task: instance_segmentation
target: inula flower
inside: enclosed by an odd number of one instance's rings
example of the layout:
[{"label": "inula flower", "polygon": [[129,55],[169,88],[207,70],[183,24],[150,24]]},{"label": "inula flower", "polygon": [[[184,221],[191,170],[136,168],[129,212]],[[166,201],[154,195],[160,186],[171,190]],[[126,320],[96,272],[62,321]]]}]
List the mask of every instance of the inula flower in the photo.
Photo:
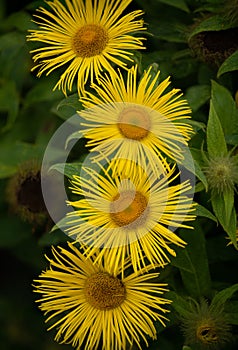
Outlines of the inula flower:
[{"label": "inula flower", "polygon": [[[48,314],[47,320],[51,325],[49,329],[56,328],[57,332],[54,339],[62,343],[70,343],[78,349],[93,350],[99,348],[103,350],[124,350],[133,343],[136,343],[139,349],[144,349],[144,344],[148,345],[147,336],[156,339],[156,331],[153,322],[157,320],[165,326],[166,317],[163,315],[169,311],[164,308],[171,302],[161,296],[166,290],[167,285],[159,283],[154,279],[158,277],[158,273],[147,273],[142,269],[139,274],[127,273],[126,277],[122,277],[120,269],[113,272],[106,257],[103,264],[97,263],[97,253],[88,259],[73,245],[69,243],[69,250],[62,248],[57,249],[53,248],[53,259],[48,259],[50,263],[50,269],[42,273],[36,281],[35,291],[43,297],[37,301],[41,310]],[[125,266],[129,267],[128,260]],[[140,344],[143,339],[143,345]]]},{"label": "inula flower", "polygon": [[151,73],[151,67],[146,71],[138,84],[137,81],[138,77],[136,65],[128,71],[126,83],[120,71],[116,77],[107,75],[100,79],[100,85],[93,84],[92,86],[96,93],[86,92],[86,96],[81,99],[82,102],[87,109],[80,111],[80,115],[84,118],[85,122],[82,122],[85,137],[89,139],[87,145],[93,147],[91,150],[99,153],[95,155],[94,159],[98,161],[106,157],[112,157],[116,159],[123,158],[127,158],[139,164],[144,164],[149,162],[151,165],[159,162],[159,159],[163,161],[165,156],[180,161],[183,159],[182,149],[190,138],[192,130],[191,126],[186,122],[186,118],[190,117],[190,109],[186,101],[182,99],[178,89],[165,92],[170,83],[168,78],[158,84],[159,71],[153,79]]},{"label": "inula flower", "polygon": [[[81,243],[88,245],[87,253],[89,257],[94,251],[96,246],[102,248],[98,258],[108,255],[110,264],[116,270],[120,264],[124,266],[124,260],[127,253],[130,258],[135,271],[146,265],[145,256],[151,264],[163,266],[169,261],[168,253],[175,256],[174,250],[170,246],[171,242],[184,248],[185,242],[178,235],[173,232],[177,227],[189,227],[181,222],[194,219],[194,215],[190,213],[193,209],[190,198],[184,193],[192,188],[188,181],[175,185],[171,185],[172,181],[179,176],[174,174],[174,168],[167,174],[161,172],[160,178],[148,167],[144,169],[137,165],[124,167],[120,165],[115,172],[110,172],[106,167],[101,169],[101,174],[91,168],[83,168],[84,174],[73,177],[71,189],[73,193],[85,197],[76,201],[69,202],[76,210],[68,213],[67,229],[69,236]],[[109,164],[109,168],[114,167]]]},{"label": "inula flower", "polygon": [[235,184],[238,184],[238,160],[236,156],[226,155],[228,156],[223,156],[217,157],[207,160],[207,164],[204,170],[208,181],[209,187],[213,193],[221,194],[221,195],[227,191],[234,190]]},{"label": "inula flower", "polygon": [[50,74],[52,71],[65,65],[67,66],[61,76],[55,87],[60,89],[66,94],[67,90],[71,91],[73,87],[73,83],[76,78],[78,91],[82,92],[83,88],[89,77],[92,82],[94,76],[98,77],[103,69],[105,69],[113,74],[113,64],[125,68],[126,66],[126,61],[132,61],[131,57],[132,53],[130,50],[139,49],[143,49],[142,38],[132,36],[133,33],[144,30],[142,19],[136,20],[143,13],[140,9],[121,16],[123,12],[132,0],[85,0],[65,0],[65,5],[58,0],[46,2],[51,10],[41,7],[38,9],[38,13],[35,17],[35,23],[39,24],[39,29],[30,30],[29,40],[43,43],[45,46],[31,51],[33,54],[33,59],[38,64],[32,69],[38,69],[38,77],[43,73]]},{"label": "inula flower", "polygon": [[216,350],[221,348],[228,343],[231,339],[231,327],[228,322],[224,309],[223,305],[209,305],[203,298],[199,303],[192,299],[190,306],[190,310],[187,315],[187,316],[182,319],[182,328],[186,339],[186,343],[192,346],[196,346],[196,349],[203,350]]},{"label": "inula flower", "polygon": [[28,161],[22,164],[21,165],[16,173],[9,181],[6,189],[7,195],[7,199],[9,203],[11,211],[19,215],[21,219],[37,226],[45,223],[48,217],[46,208],[44,202],[43,196],[41,190],[41,176],[40,169],[41,171],[40,163],[34,160],[35,161]]}]

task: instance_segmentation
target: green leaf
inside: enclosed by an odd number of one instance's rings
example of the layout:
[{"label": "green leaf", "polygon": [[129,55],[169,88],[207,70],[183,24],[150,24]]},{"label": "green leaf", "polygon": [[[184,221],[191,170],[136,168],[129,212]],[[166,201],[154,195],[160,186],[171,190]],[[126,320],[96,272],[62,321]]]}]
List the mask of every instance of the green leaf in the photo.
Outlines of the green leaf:
[{"label": "green leaf", "polygon": [[230,302],[225,305],[225,311],[224,309],[227,319],[228,317],[228,322],[233,325],[238,325],[238,301],[232,301],[234,302]]},{"label": "green leaf", "polygon": [[160,3],[164,3],[164,4],[172,6],[177,8],[188,13],[190,12],[188,7],[185,1],[183,0],[175,0],[177,1],[171,0],[159,0]]},{"label": "green leaf", "polygon": [[190,159],[192,158],[185,155],[183,162],[183,165],[184,167],[195,175],[196,175],[198,179],[202,182],[207,192],[208,186],[208,185],[206,177],[202,170],[200,165],[198,161],[197,160],[198,156],[198,152],[199,152],[199,156],[201,156],[201,152],[200,150],[190,149],[193,159]]},{"label": "green leaf", "polygon": [[217,15],[210,17],[203,21],[198,25],[195,28],[191,34],[190,33],[189,39],[190,39],[195,35],[205,31],[216,31],[225,30],[231,28],[231,26],[230,21],[223,16],[221,15]]},{"label": "green leaf", "polygon": [[53,232],[59,229],[63,231],[65,229],[69,227],[72,227],[72,223],[69,224],[69,220],[68,216],[66,216],[64,217],[54,225],[50,232],[52,233]]},{"label": "green leaf", "polygon": [[209,101],[211,93],[211,90],[209,85],[203,84],[202,85],[198,85],[190,86],[187,90],[185,96],[186,100],[187,99],[190,106],[193,112],[195,112],[208,101]]},{"label": "green leaf", "polygon": [[216,294],[215,295],[211,302],[211,307],[223,307],[223,306],[227,301],[229,299],[233,296],[234,293],[238,291],[238,284],[231,285],[233,286],[224,289]]},{"label": "green leaf", "polygon": [[[39,240],[38,239],[38,244],[41,246],[46,246],[57,245],[57,244],[71,240],[66,234],[59,230],[54,230],[52,228],[51,232],[48,232],[41,236]],[[52,232],[54,231],[54,233]]]},{"label": "green leaf", "polygon": [[71,117],[83,108],[82,104],[79,100],[79,98],[78,94],[73,94],[62,100],[57,106],[57,107],[52,109],[53,112],[58,116],[64,120],[66,120]]},{"label": "green leaf", "polygon": [[217,76],[218,78],[225,73],[230,72],[237,70],[238,70],[238,51],[236,51],[223,62],[219,69],[217,73]]},{"label": "green leaf", "polygon": [[1,217],[0,222],[1,228],[0,243],[0,247],[5,248],[13,247],[31,235],[29,228],[29,226],[27,223],[23,222],[17,217],[16,216],[12,217],[7,215],[5,215]]},{"label": "green leaf", "polygon": [[53,91],[51,85],[48,80],[43,78],[44,79],[39,80],[35,86],[30,90],[29,91],[24,99],[24,102],[25,106],[29,106],[35,104],[33,103],[38,103],[44,101],[53,101],[62,98],[62,94],[59,90]]},{"label": "green leaf", "polygon": [[51,166],[49,170],[55,170],[66,176],[72,180],[74,175],[79,175],[81,170],[82,163],[59,163]]},{"label": "green leaf", "polygon": [[236,216],[236,212],[234,206],[234,193],[232,189],[231,191],[227,191],[227,193],[223,193],[222,195],[215,195],[215,194],[211,197],[211,201],[213,209],[213,210],[219,222],[222,226],[225,231],[228,235],[235,247],[237,247],[236,236],[236,222],[237,224]]},{"label": "green leaf", "polygon": [[227,135],[225,136],[226,142],[227,144],[232,145],[238,145],[238,134],[234,134],[236,135]]},{"label": "green leaf", "polygon": [[19,11],[13,13],[3,21],[1,22],[0,27],[2,29],[6,31],[7,29],[8,31],[11,29],[16,28],[20,31],[26,32],[31,26],[32,28],[31,15],[24,11]]},{"label": "green leaf", "polygon": [[190,312],[190,306],[187,300],[173,291],[170,291],[166,293],[166,298],[172,301],[172,306],[175,310],[182,318],[188,316]]},{"label": "green leaf", "polygon": [[17,32],[13,32],[0,36],[0,51],[1,52],[0,59],[0,66],[5,68],[1,70],[1,74],[6,81],[11,80],[15,82],[18,87],[22,87],[23,84],[25,84],[27,79],[29,79],[29,74],[32,63],[30,59],[30,55],[28,51],[29,51],[26,45],[26,39],[25,34]]},{"label": "green leaf", "polygon": [[207,127],[207,146],[209,157],[212,158],[223,156],[227,155],[227,148],[223,131],[220,121],[214,108],[214,106],[212,100],[211,101],[210,106],[209,117]]},{"label": "green leaf", "polygon": [[17,117],[19,108],[19,96],[16,89],[15,83],[12,81],[5,81],[3,85],[0,88],[0,111],[2,112],[6,112],[7,114],[7,121],[5,125],[1,128],[1,131],[4,132],[8,131],[13,125]]},{"label": "green leaf", "polygon": [[195,210],[196,208],[195,215],[198,216],[206,217],[217,223],[218,222],[216,217],[207,209],[203,206],[197,203],[196,202]]},{"label": "green leaf", "polygon": [[206,242],[203,233],[202,229],[197,225],[199,224],[194,223],[195,228],[194,231],[190,231],[180,230],[180,236],[184,239],[187,244],[186,248],[177,251],[177,256],[171,259],[171,264],[179,269],[185,287],[190,296],[195,297],[209,296],[211,292],[211,283],[206,250]]},{"label": "green leaf", "polygon": [[45,150],[43,145],[35,145],[17,141],[10,144],[5,144],[1,145],[0,162],[0,178],[5,178],[11,176],[16,173],[20,164],[28,160],[36,159],[40,160],[43,155]]},{"label": "green leaf", "polygon": [[172,22],[167,19],[167,20],[161,18],[159,22],[159,25],[157,20],[155,21],[151,20],[149,26],[150,33],[151,31],[155,37],[161,40],[165,40],[169,42],[182,43],[186,43],[187,41],[185,33],[186,29],[186,27],[180,23],[174,20]]},{"label": "green leaf", "polygon": [[238,133],[238,110],[235,102],[230,92],[224,87],[213,80],[212,82],[211,98],[213,105],[221,124],[223,130],[225,135],[230,135]]},{"label": "green leaf", "polygon": [[206,125],[205,123],[199,122],[191,119],[187,119],[186,122],[188,124],[192,126],[195,133],[200,130],[205,131]]}]

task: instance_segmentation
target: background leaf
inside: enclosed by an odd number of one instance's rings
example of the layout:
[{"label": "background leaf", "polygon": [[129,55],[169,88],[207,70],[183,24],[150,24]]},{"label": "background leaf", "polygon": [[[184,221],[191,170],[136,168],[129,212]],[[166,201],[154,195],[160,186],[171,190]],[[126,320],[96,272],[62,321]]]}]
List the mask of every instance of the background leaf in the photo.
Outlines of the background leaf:
[{"label": "background leaf", "polygon": [[219,68],[218,73],[217,71],[217,76],[218,78],[222,75],[228,72],[232,72],[236,70],[238,70],[238,51],[236,51],[225,60]]},{"label": "background leaf", "polygon": [[[216,81],[212,80],[211,100],[214,108],[221,124],[223,131],[225,135],[230,135],[238,133],[238,110],[235,102],[230,92],[223,86],[217,83]],[[218,144],[220,142],[220,138],[219,140]]]},{"label": "background leaf", "polygon": [[207,260],[206,245],[204,236],[202,230],[198,224],[194,224],[194,231],[190,231],[180,230],[180,235],[187,243],[186,249],[180,249],[177,253],[176,258],[171,259],[171,264],[176,267],[179,268],[184,285],[187,291],[191,296],[196,297],[209,296],[211,293],[211,283],[209,269]]},{"label": "background leaf", "polygon": [[225,231],[228,235],[235,247],[237,247],[236,236],[236,229],[237,225],[236,212],[234,206],[234,194],[233,190],[227,192],[220,195],[216,195],[214,194],[211,198],[212,205],[215,215]]},{"label": "background leaf", "polygon": [[227,155],[227,148],[223,131],[220,121],[214,108],[213,102],[211,100],[210,106],[209,117],[207,127],[207,146],[209,157],[212,158],[223,156]]},{"label": "background leaf", "polygon": [[227,288],[226,288],[219,292],[217,292],[212,300],[211,305],[213,307],[222,307],[227,301],[229,299],[233,296],[233,294],[237,292],[238,290],[238,284],[235,284],[231,286]]},{"label": "background leaf", "polygon": [[205,31],[218,31],[227,29],[231,28],[231,24],[229,20],[223,16],[219,14],[217,14],[217,15],[209,17],[196,26],[194,30],[192,32],[189,37],[189,39],[195,35]]}]

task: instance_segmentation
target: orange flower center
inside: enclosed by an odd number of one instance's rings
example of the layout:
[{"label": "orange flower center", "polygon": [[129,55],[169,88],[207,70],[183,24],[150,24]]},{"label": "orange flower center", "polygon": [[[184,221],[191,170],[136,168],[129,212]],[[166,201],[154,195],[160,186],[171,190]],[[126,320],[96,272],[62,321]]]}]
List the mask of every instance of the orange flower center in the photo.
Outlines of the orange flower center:
[{"label": "orange flower center", "polygon": [[137,140],[141,140],[145,138],[148,134],[150,130],[151,124],[150,117],[148,113],[144,110],[140,108],[136,107],[133,107],[126,109],[123,111],[119,117],[118,123],[118,127],[122,135],[127,138]]},{"label": "orange flower center", "polygon": [[87,279],[85,286],[85,295],[88,302],[94,307],[101,310],[106,310],[113,309],[117,307],[125,300],[126,294],[126,289],[124,285],[121,280],[107,273],[103,272],[99,272],[94,274]]},{"label": "orange flower center", "polygon": [[102,26],[95,24],[88,24],[81,27],[74,36],[72,41],[72,45],[73,49],[77,56],[85,58],[86,57],[90,57],[98,55],[102,53],[106,46],[108,42],[108,35],[106,30]]},{"label": "orange flower center", "polygon": [[111,218],[116,225],[120,227],[128,225],[133,223],[137,226],[141,224],[141,220],[145,218],[145,211],[147,207],[147,200],[144,195],[137,191],[136,192],[132,191],[126,191],[117,194],[114,198],[111,204]]}]

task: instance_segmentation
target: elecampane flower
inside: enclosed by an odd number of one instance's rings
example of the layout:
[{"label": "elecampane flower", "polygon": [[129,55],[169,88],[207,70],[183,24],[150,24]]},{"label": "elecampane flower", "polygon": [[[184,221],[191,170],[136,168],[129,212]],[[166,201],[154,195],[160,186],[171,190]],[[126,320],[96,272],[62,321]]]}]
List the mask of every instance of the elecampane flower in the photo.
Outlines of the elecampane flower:
[{"label": "elecampane flower", "polygon": [[39,29],[30,30],[30,34],[27,40],[44,43],[46,46],[30,51],[34,54],[33,60],[39,63],[33,69],[39,68],[38,77],[43,73],[49,74],[54,70],[66,64],[68,65],[55,87],[61,89],[65,95],[67,90],[71,91],[75,77],[77,81],[78,92],[82,92],[84,85],[90,76],[91,82],[94,75],[98,78],[104,68],[113,74],[113,64],[125,68],[126,64],[125,61],[132,61],[130,50],[139,49],[143,49],[142,38],[131,36],[133,32],[144,30],[143,24],[143,20],[136,18],[143,13],[141,10],[130,12],[123,16],[120,15],[133,0],[85,0],[65,0],[65,5],[58,0],[46,2],[52,11],[42,7],[37,10],[39,14],[35,15],[35,23],[39,24]]},{"label": "elecampane flower", "polygon": [[52,324],[49,329],[56,328],[57,332],[55,339],[62,343],[71,343],[74,348],[88,350],[97,349],[99,345],[101,350],[125,350],[127,346],[136,343],[139,349],[142,349],[141,338],[148,347],[147,335],[156,340],[156,330],[153,322],[157,320],[165,326],[166,317],[163,315],[169,311],[164,308],[170,301],[161,297],[166,290],[167,285],[159,283],[154,279],[158,277],[158,273],[147,273],[142,269],[139,274],[129,273],[122,277],[120,269],[113,273],[110,269],[106,258],[104,264],[98,263],[96,254],[87,259],[74,245],[69,243],[69,250],[63,248],[57,249],[53,248],[54,259],[48,259],[50,263],[50,269],[42,273],[36,281],[35,291],[43,296],[38,302],[40,309],[49,315],[46,321]]},{"label": "elecampane flower", "polygon": [[108,254],[111,266],[117,269],[119,264],[123,265],[127,254],[130,258],[135,271],[146,265],[145,257],[154,265],[164,266],[169,260],[168,253],[175,256],[174,250],[170,247],[171,243],[184,247],[186,243],[173,231],[178,227],[189,227],[181,223],[195,218],[189,213],[194,209],[191,203],[191,199],[186,196],[185,192],[192,189],[188,180],[176,185],[170,185],[179,176],[174,174],[174,167],[167,175],[162,171],[159,179],[149,167],[145,169],[138,165],[129,166],[127,161],[126,166],[120,165],[115,172],[108,170],[114,166],[102,167],[101,173],[91,168],[83,168],[84,173],[73,177],[71,189],[73,193],[83,196],[85,198],[69,202],[76,210],[68,213],[67,227],[65,231],[76,241],[89,246],[87,250],[87,255],[93,254],[95,248],[102,248],[98,258],[102,258]]},{"label": "elecampane flower", "polygon": [[81,101],[86,109],[79,112],[81,117],[86,120],[81,123],[85,137],[89,139],[87,145],[92,147],[91,152],[99,152],[92,158],[98,161],[108,157],[117,159],[122,158],[127,158],[139,164],[152,163],[150,164],[158,163],[158,156],[162,161],[165,155],[180,162],[183,158],[183,147],[187,147],[187,141],[191,138],[192,128],[185,120],[190,117],[191,111],[186,100],[180,98],[182,94],[178,94],[178,88],[165,93],[170,83],[168,78],[158,84],[159,71],[153,79],[151,73],[151,67],[146,71],[137,85],[137,66],[133,66],[127,73],[127,81],[125,82],[120,70],[116,77],[107,75],[101,78],[99,85],[93,84],[92,86],[96,93],[86,92],[86,96],[82,97]]}]

